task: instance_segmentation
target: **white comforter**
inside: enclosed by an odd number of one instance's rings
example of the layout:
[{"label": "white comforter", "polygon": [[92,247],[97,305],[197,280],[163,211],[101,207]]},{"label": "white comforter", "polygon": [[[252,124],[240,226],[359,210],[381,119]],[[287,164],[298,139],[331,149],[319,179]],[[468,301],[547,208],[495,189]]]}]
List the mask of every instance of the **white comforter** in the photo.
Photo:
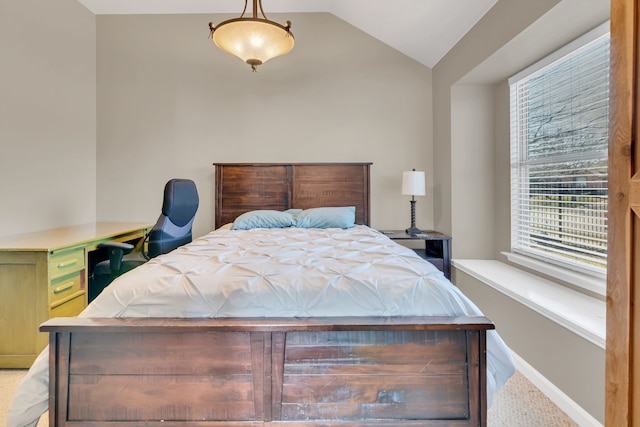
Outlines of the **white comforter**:
[{"label": "white comforter", "polygon": [[[413,251],[397,244],[382,234],[365,226],[357,226],[350,229],[256,229],[243,231],[217,230],[169,254],[158,257],[118,278],[81,313],[81,317],[311,317],[326,316],[481,315],[481,311],[432,265],[418,257]],[[8,427],[34,426],[41,414],[47,410],[48,396],[48,358],[46,349],[39,356],[18,388],[9,412]],[[515,371],[511,356],[505,344],[494,330],[487,334],[488,398],[489,405],[493,395]]]}]

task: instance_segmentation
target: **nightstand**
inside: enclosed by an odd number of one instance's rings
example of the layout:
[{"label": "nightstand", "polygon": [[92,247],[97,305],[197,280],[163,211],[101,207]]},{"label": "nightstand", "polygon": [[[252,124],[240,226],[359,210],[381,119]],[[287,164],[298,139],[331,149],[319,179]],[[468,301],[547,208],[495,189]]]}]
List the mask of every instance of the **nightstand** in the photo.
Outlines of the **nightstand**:
[{"label": "nightstand", "polygon": [[420,234],[412,235],[407,234],[404,230],[386,230],[380,231],[394,241],[425,241],[425,249],[413,249],[421,257],[434,265],[443,272],[446,278],[450,280],[451,272],[451,237],[436,231],[424,231]]}]

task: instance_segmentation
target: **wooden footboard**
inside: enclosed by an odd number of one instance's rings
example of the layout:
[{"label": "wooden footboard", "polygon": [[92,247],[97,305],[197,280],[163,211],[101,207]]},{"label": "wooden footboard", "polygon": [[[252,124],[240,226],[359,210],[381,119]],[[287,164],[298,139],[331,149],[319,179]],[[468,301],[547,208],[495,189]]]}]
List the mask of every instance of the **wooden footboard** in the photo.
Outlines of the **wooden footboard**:
[{"label": "wooden footboard", "polygon": [[54,426],[115,426],[216,426],[237,427],[267,425],[343,426],[486,426],[486,331],[494,325],[485,317],[414,317],[376,318],[168,319],[114,319],[54,318],[41,325],[41,331],[50,332],[50,420]]}]

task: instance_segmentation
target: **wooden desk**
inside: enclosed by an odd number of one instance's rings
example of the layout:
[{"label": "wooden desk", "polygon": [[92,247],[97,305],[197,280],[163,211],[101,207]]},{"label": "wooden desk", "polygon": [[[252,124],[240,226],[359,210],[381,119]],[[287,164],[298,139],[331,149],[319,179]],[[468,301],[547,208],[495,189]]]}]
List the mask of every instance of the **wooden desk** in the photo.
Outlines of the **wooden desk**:
[{"label": "wooden desk", "polygon": [[49,318],[75,316],[86,307],[88,279],[93,261],[89,255],[100,243],[108,241],[131,242],[140,240],[152,226],[146,223],[104,222],[55,229],[0,238],[0,368],[28,368],[48,343],[47,334],[38,332],[38,326]]}]

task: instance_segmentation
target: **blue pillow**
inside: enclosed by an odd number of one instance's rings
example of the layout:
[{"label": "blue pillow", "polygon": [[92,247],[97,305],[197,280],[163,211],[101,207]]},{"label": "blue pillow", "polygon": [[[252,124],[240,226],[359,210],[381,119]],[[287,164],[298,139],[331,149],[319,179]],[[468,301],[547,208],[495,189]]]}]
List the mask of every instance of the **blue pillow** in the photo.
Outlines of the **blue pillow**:
[{"label": "blue pillow", "polygon": [[231,228],[233,230],[246,230],[256,228],[283,228],[292,227],[295,223],[294,217],[291,213],[272,210],[254,210],[242,214],[236,218]]},{"label": "blue pillow", "polygon": [[325,207],[306,209],[299,213],[295,217],[295,227],[304,228],[349,228],[355,225],[355,206],[348,206],[346,207]]}]

